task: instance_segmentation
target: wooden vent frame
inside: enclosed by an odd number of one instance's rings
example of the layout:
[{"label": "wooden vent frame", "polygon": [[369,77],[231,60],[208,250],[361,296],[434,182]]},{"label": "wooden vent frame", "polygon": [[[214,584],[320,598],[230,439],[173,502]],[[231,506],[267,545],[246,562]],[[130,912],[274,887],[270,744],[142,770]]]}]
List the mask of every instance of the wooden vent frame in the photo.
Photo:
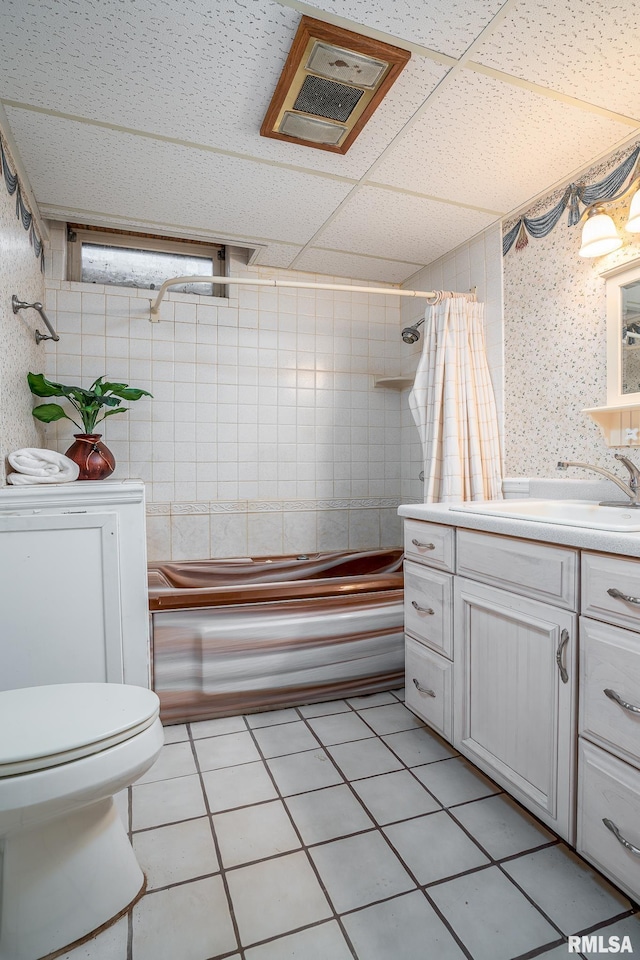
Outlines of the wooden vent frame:
[{"label": "wooden vent frame", "polygon": [[[335,153],[345,154],[358,136],[411,57],[409,51],[303,15],[260,131],[261,136],[277,139]],[[279,128],[286,114],[303,120],[320,121],[326,124],[333,124],[333,120],[322,115],[293,110],[293,105],[306,78],[319,76],[306,66],[314,50],[316,41],[334,46],[344,51],[384,62],[386,68],[373,89],[365,88],[358,102],[351,112],[347,120],[336,123],[336,128],[347,128],[335,144],[317,142],[281,132]],[[363,89],[356,84],[346,80],[341,82],[355,90]],[[335,78],[329,78],[328,83],[335,82]]]}]

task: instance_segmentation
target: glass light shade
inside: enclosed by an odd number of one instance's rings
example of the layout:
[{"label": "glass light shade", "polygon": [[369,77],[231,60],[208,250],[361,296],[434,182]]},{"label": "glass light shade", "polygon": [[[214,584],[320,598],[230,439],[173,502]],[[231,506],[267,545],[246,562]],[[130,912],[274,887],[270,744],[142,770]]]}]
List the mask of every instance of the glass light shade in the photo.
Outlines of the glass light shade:
[{"label": "glass light shade", "polygon": [[611,217],[600,209],[596,209],[594,213],[588,217],[583,227],[582,234],[582,243],[579,255],[586,258],[598,257],[611,252],[619,248],[623,242],[617,233],[615,225]]},{"label": "glass light shade", "polygon": [[640,187],[633,196],[631,201],[628,220],[624,228],[629,232],[636,233],[640,232]]}]

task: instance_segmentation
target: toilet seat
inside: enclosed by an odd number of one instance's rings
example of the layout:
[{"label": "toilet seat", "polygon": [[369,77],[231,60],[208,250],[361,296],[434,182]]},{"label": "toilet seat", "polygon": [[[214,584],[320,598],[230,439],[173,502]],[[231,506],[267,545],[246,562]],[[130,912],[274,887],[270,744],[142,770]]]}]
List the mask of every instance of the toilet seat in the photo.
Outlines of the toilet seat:
[{"label": "toilet seat", "polygon": [[110,683],[73,683],[16,689],[0,692],[0,779],[60,765],[82,757],[90,756],[136,736],[154,723],[159,713],[159,697],[152,691],[141,687]]}]

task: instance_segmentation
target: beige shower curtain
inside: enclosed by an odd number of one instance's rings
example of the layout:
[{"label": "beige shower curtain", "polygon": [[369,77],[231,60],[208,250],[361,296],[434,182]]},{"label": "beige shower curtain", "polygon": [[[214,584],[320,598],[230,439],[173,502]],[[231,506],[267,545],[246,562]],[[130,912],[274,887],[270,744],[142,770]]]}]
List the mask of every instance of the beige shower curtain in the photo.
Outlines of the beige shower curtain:
[{"label": "beige shower curtain", "polygon": [[422,443],[424,459],[424,502],[502,499],[501,457],[495,400],[487,363],[484,336],[484,304],[474,302],[464,296],[448,296],[427,309],[423,349],[409,403]]}]

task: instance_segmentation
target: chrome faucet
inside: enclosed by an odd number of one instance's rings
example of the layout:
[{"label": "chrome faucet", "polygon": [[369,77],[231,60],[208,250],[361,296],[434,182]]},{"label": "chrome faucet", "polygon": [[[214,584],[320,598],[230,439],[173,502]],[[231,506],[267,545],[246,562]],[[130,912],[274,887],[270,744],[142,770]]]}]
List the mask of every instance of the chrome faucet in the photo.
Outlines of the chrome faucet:
[{"label": "chrome faucet", "polygon": [[629,502],[611,501],[604,501],[599,505],[608,506],[640,507],[639,499],[640,495],[639,483],[640,479],[640,469],[626,457],[620,454],[614,454],[615,458],[625,466],[629,473],[629,482],[626,483],[613,473],[603,468],[583,462],[559,461],[556,469],[565,470],[569,467],[578,467],[599,473],[616,484],[625,494],[629,498]]}]

